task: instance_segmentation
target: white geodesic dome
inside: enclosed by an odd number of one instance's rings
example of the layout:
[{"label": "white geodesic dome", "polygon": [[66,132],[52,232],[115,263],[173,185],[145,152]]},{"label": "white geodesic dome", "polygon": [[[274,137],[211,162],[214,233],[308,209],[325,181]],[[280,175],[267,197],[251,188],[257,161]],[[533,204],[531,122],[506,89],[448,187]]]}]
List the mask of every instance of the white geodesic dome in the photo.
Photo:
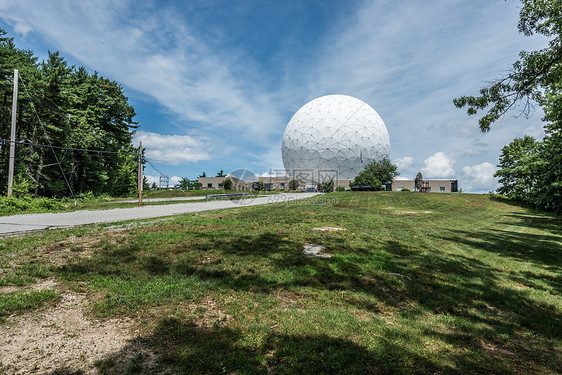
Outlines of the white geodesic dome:
[{"label": "white geodesic dome", "polygon": [[288,174],[309,183],[315,183],[330,180],[350,180],[355,178],[360,172],[363,166],[374,160],[380,160],[384,158],[390,158],[390,142],[388,132],[383,121],[376,111],[366,103],[353,97],[344,95],[329,95],[312,100],[299,109],[291,119],[288,124],[283,137],[282,146],[282,157],[285,169]]}]

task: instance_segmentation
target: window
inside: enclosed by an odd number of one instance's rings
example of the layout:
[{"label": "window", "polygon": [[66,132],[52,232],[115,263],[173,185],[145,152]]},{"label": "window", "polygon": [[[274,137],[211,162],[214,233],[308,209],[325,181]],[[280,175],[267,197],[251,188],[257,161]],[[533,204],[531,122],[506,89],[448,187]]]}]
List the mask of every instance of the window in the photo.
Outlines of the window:
[{"label": "window", "polygon": [[208,188],[212,188],[213,187],[212,183],[208,183],[207,186]]},{"label": "window", "polygon": [[398,186],[397,191],[401,191],[405,188],[403,187],[399,187]]},{"label": "window", "polygon": [[440,192],[445,192],[445,187],[440,187]]},{"label": "window", "polygon": [[285,189],[285,183],[280,183],[280,187],[281,189]]}]

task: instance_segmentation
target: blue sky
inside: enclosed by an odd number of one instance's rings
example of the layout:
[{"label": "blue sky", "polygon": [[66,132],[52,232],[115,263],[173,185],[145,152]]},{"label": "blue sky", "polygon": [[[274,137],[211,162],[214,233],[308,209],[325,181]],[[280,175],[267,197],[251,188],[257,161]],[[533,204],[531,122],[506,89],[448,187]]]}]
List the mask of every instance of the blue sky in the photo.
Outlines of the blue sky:
[{"label": "blue sky", "polygon": [[[357,1],[326,0],[294,1],[253,0],[141,1],[0,0],[0,26],[8,30],[19,48],[30,49],[43,60],[49,51],[59,50],[70,63],[85,67],[121,84],[135,109],[140,127],[135,137],[136,144],[141,140],[151,161],[174,182],[180,177],[195,178],[204,171],[210,176],[222,169],[226,172],[239,168],[247,168],[261,174],[283,169],[280,149],[283,132],[292,115],[310,100],[327,94],[345,94],[364,100],[378,112],[386,124],[391,139],[391,156],[403,178],[413,179],[419,170],[428,178],[458,178],[460,187],[469,192],[486,192],[499,186],[493,176],[502,146],[526,134],[541,139],[543,135],[540,109],[529,119],[509,114],[488,133],[480,133],[476,117],[468,117],[465,110],[455,108],[451,101],[456,97],[476,93],[482,86],[506,72],[522,51],[546,47],[546,40],[539,37],[525,37],[516,31],[520,2],[515,0]],[[155,179],[159,174],[148,166],[145,172]]]}]

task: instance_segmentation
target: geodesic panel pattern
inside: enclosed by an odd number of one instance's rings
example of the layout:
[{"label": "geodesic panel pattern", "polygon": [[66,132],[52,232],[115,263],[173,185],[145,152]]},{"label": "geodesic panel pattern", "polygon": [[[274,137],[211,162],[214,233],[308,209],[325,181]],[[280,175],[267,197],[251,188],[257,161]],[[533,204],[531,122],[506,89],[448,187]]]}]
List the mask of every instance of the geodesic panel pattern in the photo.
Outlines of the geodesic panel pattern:
[{"label": "geodesic panel pattern", "polygon": [[285,169],[289,175],[298,177],[307,182],[314,183],[325,181],[331,179],[337,180],[353,179],[359,174],[363,166],[374,160],[379,160],[390,157],[390,142],[388,132],[383,121],[376,111],[366,103],[353,97],[342,95],[328,95],[310,101],[297,111],[288,124],[283,137],[282,146],[282,157]]}]

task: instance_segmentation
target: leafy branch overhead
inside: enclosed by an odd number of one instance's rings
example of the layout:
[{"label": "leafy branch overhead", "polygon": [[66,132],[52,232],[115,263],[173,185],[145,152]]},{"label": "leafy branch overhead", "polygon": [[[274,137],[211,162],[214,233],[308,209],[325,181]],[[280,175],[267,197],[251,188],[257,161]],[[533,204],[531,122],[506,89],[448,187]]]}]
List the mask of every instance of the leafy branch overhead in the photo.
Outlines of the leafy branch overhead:
[{"label": "leafy branch overhead", "polygon": [[562,0],[522,0],[523,6],[520,12],[520,20],[517,29],[526,36],[541,34],[550,39],[547,48],[530,52],[520,51],[520,60],[516,61],[507,75],[491,82],[489,86],[481,89],[479,96],[464,96],[454,99],[454,103],[458,108],[467,107],[467,115],[476,115],[479,111],[488,110],[479,120],[480,130],[486,132],[490,130],[492,124],[503,117],[509,110],[518,109],[522,115],[527,116],[533,111],[535,101],[540,103],[545,89],[562,81]]}]

